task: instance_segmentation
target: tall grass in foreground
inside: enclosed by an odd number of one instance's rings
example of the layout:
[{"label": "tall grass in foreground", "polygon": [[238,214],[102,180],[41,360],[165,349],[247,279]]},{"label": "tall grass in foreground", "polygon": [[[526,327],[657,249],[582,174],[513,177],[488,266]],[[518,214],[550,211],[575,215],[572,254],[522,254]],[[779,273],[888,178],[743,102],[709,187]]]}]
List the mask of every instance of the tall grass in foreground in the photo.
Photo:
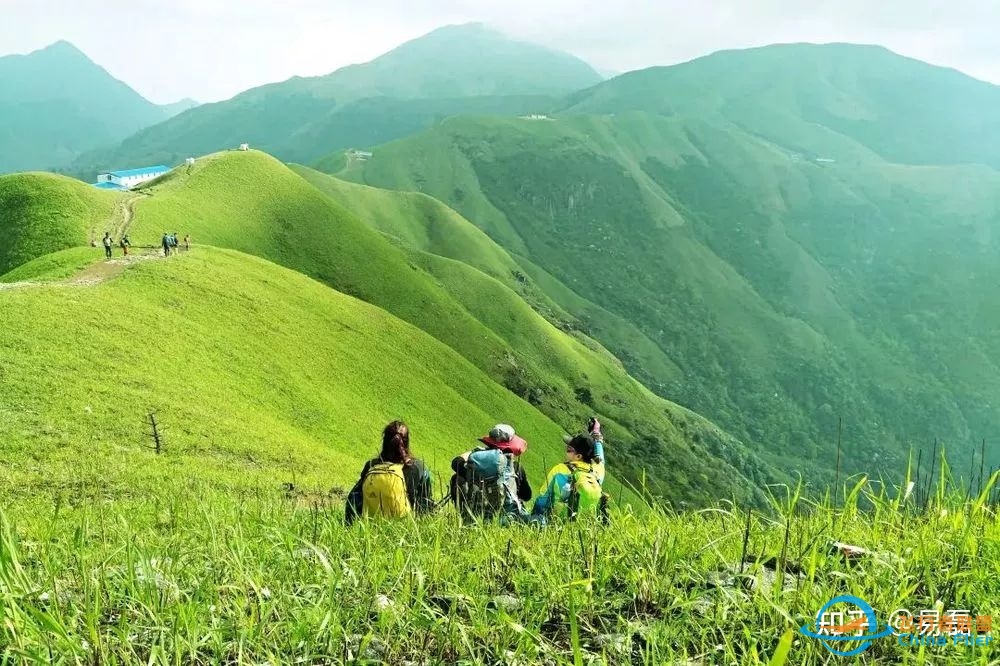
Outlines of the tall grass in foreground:
[{"label": "tall grass in foreground", "polygon": [[[689,513],[615,511],[611,528],[577,524],[538,528],[460,527],[451,511],[417,522],[342,524],[342,504],[322,498],[287,498],[279,494],[235,496],[180,482],[146,499],[121,501],[75,497],[75,507],[35,500],[14,501],[0,521],[0,651],[4,663],[301,663],[668,664],[847,663],[798,632],[833,595],[853,594],[868,600],[883,621],[897,607],[970,609],[975,614],[1000,614],[1000,529],[995,508],[985,502],[995,478],[977,498],[938,492],[919,513],[903,494],[879,490],[862,478],[839,501],[810,502],[794,488],[774,493],[770,513],[749,513],[730,505]],[[874,643],[859,663],[998,664],[993,648],[904,648],[889,638]],[[853,562],[829,551],[831,538],[872,549],[872,555]]]}]

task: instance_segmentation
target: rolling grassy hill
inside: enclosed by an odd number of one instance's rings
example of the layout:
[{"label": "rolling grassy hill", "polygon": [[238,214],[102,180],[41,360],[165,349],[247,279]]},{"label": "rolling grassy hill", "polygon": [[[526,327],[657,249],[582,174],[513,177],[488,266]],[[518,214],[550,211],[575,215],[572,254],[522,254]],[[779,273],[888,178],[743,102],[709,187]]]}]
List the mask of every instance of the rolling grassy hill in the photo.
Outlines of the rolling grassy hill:
[{"label": "rolling grassy hill", "polygon": [[630,322],[580,297],[550,275],[521,256],[510,254],[476,226],[436,199],[417,192],[397,192],[365,186],[334,178],[307,167],[292,165],[293,170],[356,215],[370,226],[382,232],[402,246],[463,262],[500,281],[515,291],[540,314],[564,331],[578,331],[590,338],[597,337],[595,331],[606,331],[602,339],[615,341],[618,345],[613,351],[616,357],[632,359],[633,376],[679,376],[680,370],[667,359],[656,345]]},{"label": "rolling grassy hill", "polygon": [[124,83],[116,79],[68,42],[59,42],[31,54],[0,57],[0,173],[65,167],[82,153],[120,140],[143,128],[164,120],[193,105],[189,100],[172,105],[158,106],[145,99]]},{"label": "rolling grassy hill", "polygon": [[79,158],[72,171],[88,178],[95,169],[159,163],[178,164],[188,156],[209,153],[245,142],[287,160],[310,162],[331,151],[351,147],[360,148],[404,136],[427,127],[445,117],[465,113],[522,114],[543,111],[557,104],[554,98],[598,83],[602,79],[590,66],[573,56],[527,43],[511,40],[480,24],[445,27],[403,45],[367,63],[345,67],[325,76],[293,79],[248,90],[227,101],[204,105],[126,139],[121,145],[107,146]]},{"label": "rolling grassy hill", "polygon": [[113,231],[119,195],[94,188],[67,177],[41,173],[0,176],[0,250],[0,275],[32,260],[62,249],[83,245],[92,239],[103,237],[103,231]]},{"label": "rolling grassy hill", "polygon": [[[179,257],[137,262],[118,275],[92,286],[42,285],[0,290],[2,400],[0,434],[4,489],[24,497],[78,484],[115,496],[127,496],[158,485],[164,476],[199,480],[221,489],[274,488],[283,481],[322,491],[352,484],[362,463],[377,452],[382,424],[403,417],[412,426],[414,451],[435,468],[438,493],[451,458],[500,418],[515,422],[531,443],[531,455],[525,459],[532,478],[541,482],[543,460],[561,457],[561,429],[434,338],[378,308],[336,292],[291,270],[233,251],[203,247]],[[156,457],[144,418],[153,408],[165,433],[165,454]]]},{"label": "rolling grassy hill", "polygon": [[[664,497],[702,502],[733,493],[746,498],[758,492],[735,469],[759,469],[740,444],[701,418],[660,399],[629,377],[614,358],[585,335],[561,331],[531,308],[512,286],[529,296],[534,288],[511,274],[500,281],[465,263],[393,242],[273,158],[253,151],[220,154],[201,159],[191,171],[178,170],[144,190],[148,195],[136,204],[136,221],[130,230],[136,243],[156,242],[163,231],[190,233],[194,240],[258,255],[309,275],[339,290],[364,299],[417,326],[453,348],[494,379],[527,400],[569,430],[594,411],[608,419],[618,436],[617,471],[635,481],[648,469],[651,490]],[[442,215],[441,224],[455,223],[457,216],[440,205],[430,205],[432,216]],[[490,242],[463,220],[459,220],[473,244]],[[359,198],[356,205],[363,209],[378,201]],[[400,211],[409,205],[402,197]],[[412,228],[421,226],[417,216]]]},{"label": "rolling grassy hill", "polygon": [[[591,332],[657,393],[701,412],[754,447],[769,462],[822,478],[834,465],[838,418],[844,417],[847,468],[867,471],[900,464],[911,445],[928,449],[935,436],[948,443],[958,465],[967,465],[976,441],[997,429],[996,339],[990,333],[998,314],[971,284],[988,284],[997,277],[998,174],[986,166],[931,166],[888,163],[878,152],[906,157],[861,139],[794,106],[783,106],[786,117],[770,112],[786,98],[767,92],[768,69],[734,77],[718,65],[717,81],[698,78],[710,61],[631,74],[576,96],[563,115],[550,121],[458,117],[417,136],[379,147],[373,160],[353,166],[341,175],[370,185],[423,192],[450,205],[511,252],[544,269],[557,283],[539,280],[571,315],[577,314],[566,289],[630,322],[658,347],[660,361],[651,372],[646,360],[630,358],[617,329]],[[750,65],[771,52],[746,54]],[[966,161],[960,144],[950,161]],[[885,140],[909,141],[907,130]],[[721,53],[719,61],[732,65],[735,55]]]}]

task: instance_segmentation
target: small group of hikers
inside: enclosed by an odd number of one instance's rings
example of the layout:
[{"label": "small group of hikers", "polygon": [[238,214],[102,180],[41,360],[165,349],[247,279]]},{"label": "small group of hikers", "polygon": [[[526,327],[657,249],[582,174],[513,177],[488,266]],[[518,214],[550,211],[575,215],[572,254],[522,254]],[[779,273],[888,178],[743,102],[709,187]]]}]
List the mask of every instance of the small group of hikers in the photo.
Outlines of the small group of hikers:
[{"label": "small group of hikers", "polygon": [[433,500],[431,474],[422,461],[410,454],[409,427],[403,421],[393,421],[383,429],[381,454],[364,465],[360,478],[348,494],[345,520],[349,525],[360,517],[396,518],[430,513],[450,500],[464,521],[497,521],[503,524],[544,524],[553,516],[571,519],[590,515],[606,523],[608,497],[602,489],[605,476],[604,439],[600,422],[592,416],[587,423],[587,432],[565,437],[566,458],[549,471],[544,485],[529,512],[527,506],[532,497],[532,491],[520,461],[527,448],[527,442],[516,434],[514,428],[506,424],[499,424],[478,440],[480,445],[454,458],[450,464],[454,473],[450,480],[448,495],[438,503]]},{"label": "small group of hikers", "polygon": [[[164,232],[162,238],[162,247],[165,256],[169,256],[172,254],[176,254],[179,250],[179,242],[177,232],[170,233]],[[185,234],[183,241],[185,251],[190,250],[190,235]]]},{"label": "small group of hikers", "polygon": [[[102,241],[105,252],[106,259],[111,259],[113,255],[112,253],[112,249],[114,242],[109,232],[106,232]],[[124,234],[118,243],[123,252],[123,256],[128,256],[129,250],[132,244],[127,234]]]},{"label": "small group of hikers", "polygon": [[[164,232],[162,239],[162,246],[165,257],[179,252],[179,244],[177,232],[170,234]],[[113,257],[112,251],[114,241],[109,232],[105,232],[102,242],[107,260]],[[128,256],[132,244],[127,233],[119,240],[118,244],[122,251],[124,256]],[[184,251],[190,250],[190,235],[185,235],[183,239]],[[92,246],[96,245],[92,237],[91,244]]]}]

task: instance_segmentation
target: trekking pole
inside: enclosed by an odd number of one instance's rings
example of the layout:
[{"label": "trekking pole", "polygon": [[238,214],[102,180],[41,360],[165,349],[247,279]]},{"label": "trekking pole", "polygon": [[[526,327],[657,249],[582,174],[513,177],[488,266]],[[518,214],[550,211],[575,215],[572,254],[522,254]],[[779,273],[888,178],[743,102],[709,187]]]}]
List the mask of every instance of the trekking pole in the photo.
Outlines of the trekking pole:
[{"label": "trekking pole", "polygon": [[436,511],[444,507],[452,498],[451,491],[440,500],[434,505],[433,511]]}]

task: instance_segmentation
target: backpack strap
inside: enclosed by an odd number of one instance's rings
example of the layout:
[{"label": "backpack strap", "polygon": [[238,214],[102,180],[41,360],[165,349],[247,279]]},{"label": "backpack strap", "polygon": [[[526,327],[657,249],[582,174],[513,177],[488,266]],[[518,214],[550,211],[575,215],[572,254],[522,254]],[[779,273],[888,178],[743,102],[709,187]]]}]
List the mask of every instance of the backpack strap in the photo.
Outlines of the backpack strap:
[{"label": "backpack strap", "polygon": [[577,482],[578,474],[587,473],[593,473],[593,463],[587,463],[580,461],[573,461],[567,465],[570,471],[570,493],[567,499],[568,507],[568,519],[574,520],[579,511],[580,496],[577,487]]}]

